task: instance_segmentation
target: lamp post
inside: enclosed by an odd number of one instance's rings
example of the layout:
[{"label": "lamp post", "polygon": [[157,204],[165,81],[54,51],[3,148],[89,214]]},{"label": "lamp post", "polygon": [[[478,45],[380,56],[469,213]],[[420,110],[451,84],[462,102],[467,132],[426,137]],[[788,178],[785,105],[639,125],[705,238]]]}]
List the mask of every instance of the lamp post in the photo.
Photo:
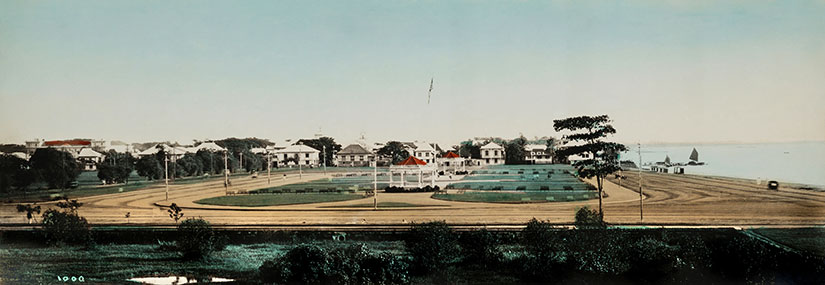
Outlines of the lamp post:
[{"label": "lamp post", "polygon": [[267,170],[268,172],[268,184],[271,184],[271,153],[269,152],[267,152],[268,164]]},{"label": "lamp post", "polygon": [[641,148],[640,143],[637,143],[638,147],[639,163],[638,167],[639,181],[639,195],[640,215],[640,221],[643,221],[643,197],[642,178],[641,171],[642,165],[641,152]]},{"label": "lamp post", "polygon": [[225,193],[228,193],[228,187],[229,181],[228,172],[229,174],[228,165],[228,150],[224,150],[224,162],[225,170],[224,168],[225,184]]},{"label": "lamp post", "polygon": [[169,158],[164,153],[165,177],[165,200],[169,201],[168,200],[169,187],[168,170],[168,164]]}]

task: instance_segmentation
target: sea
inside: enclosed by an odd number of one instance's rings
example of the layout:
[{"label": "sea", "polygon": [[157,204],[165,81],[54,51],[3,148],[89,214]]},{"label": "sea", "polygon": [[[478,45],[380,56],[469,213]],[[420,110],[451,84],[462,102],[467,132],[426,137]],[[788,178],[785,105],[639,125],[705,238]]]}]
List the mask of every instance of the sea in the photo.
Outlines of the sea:
[{"label": "sea", "polygon": [[[641,145],[641,160],[644,165],[657,162],[663,162],[668,155],[672,163],[688,163],[692,151],[695,147],[699,155],[699,161],[706,164],[701,166],[684,166],[685,174],[696,174],[721,176],[750,179],[775,180],[780,182],[804,184],[821,187],[825,186],[825,142],[796,142],[790,143],[719,144],[661,144]],[[621,155],[620,160],[631,160],[638,164],[639,160],[638,145],[627,145],[629,151]]]}]

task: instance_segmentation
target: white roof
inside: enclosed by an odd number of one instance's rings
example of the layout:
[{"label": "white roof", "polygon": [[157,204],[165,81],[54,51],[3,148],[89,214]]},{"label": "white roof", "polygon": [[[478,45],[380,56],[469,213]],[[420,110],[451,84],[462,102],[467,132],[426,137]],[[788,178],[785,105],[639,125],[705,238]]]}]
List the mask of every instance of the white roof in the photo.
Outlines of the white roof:
[{"label": "white roof", "polygon": [[188,149],[179,147],[174,147],[164,144],[156,144],[156,145],[139,153],[140,156],[151,155],[155,154],[161,149],[162,149],[168,153],[178,155],[176,154],[181,154],[181,155],[186,153],[189,152]]},{"label": "white roof", "polygon": [[493,142],[489,142],[489,143],[481,147],[481,149],[503,149],[503,147],[502,147],[497,144]]},{"label": "white roof", "polygon": [[84,148],[79,152],[78,157],[102,157],[102,154],[99,153],[89,148]]},{"label": "white roof", "polygon": [[546,145],[532,144],[527,144],[529,145],[525,145],[525,149],[530,150],[543,150],[547,149],[547,147]]},{"label": "white roof", "polygon": [[320,153],[320,151],[305,145],[292,145],[278,151],[275,153]]},{"label": "white roof", "polygon": [[222,151],[226,150],[213,142],[204,142],[196,147],[197,150],[196,151],[202,150],[213,151]]},{"label": "white roof", "polygon": [[425,142],[420,142],[422,143],[415,143],[416,147],[415,151],[420,152],[426,152],[424,151],[431,152],[436,150],[430,145],[431,144]]},{"label": "white roof", "polygon": [[265,153],[267,152],[267,149],[265,148],[252,148],[251,147],[250,152],[258,154]]},{"label": "white roof", "polygon": [[14,153],[10,153],[10,155],[16,156],[22,159],[27,160],[28,160],[26,153],[20,152],[12,152]]}]

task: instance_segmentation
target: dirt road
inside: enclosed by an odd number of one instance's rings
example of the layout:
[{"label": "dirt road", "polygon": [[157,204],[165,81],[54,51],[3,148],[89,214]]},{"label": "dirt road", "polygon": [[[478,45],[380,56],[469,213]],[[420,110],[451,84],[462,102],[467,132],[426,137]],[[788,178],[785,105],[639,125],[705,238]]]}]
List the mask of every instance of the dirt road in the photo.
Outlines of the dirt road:
[{"label": "dirt road", "polygon": [[[192,202],[200,199],[222,195],[226,192],[222,180],[201,183],[170,186],[169,201],[165,200],[165,190],[163,186],[138,191],[89,197],[78,199],[84,204],[78,212],[94,224],[122,224],[128,222],[124,215],[129,211],[131,224],[174,224],[162,206],[174,202],[184,208],[185,217],[202,217],[215,224],[236,224],[253,225],[276,224],[306,225],[317,224],[393,224],[439,220],[445,220],[449,223],[508,224],[523,223],[534,217],[560,223],[572,222],[575,210],[585,205],[597,208],[598,200],[526,204],[499,204],[443,201],[429,198],[430,193],[397,194],[379,193],[379,202],[400,202],[419,205],[423,207],[383,208],[375,211],[370,208],[344,208],[348,205],[372,204],[372,198],[327,203],[249,208],[199,205]],[[806,190],[783,188],[778,191],[769,191],[742,181],[696,176],[644,173],[644,224],[760,225],[825,225],[825,193]],[[609,181],[605,183],[605,219],[611,223],[639,223],[639,194],[629,189],[638,189],[638,180],[635,173],[621,183],[629,188],[620,187]],[[329,177],[320,173],[304,174],[302,179],[291,173],[286,180],[279,177],[268,184],[266,178],[233,178],[231,190],[248,190]],[[25,223],[24,214],[17,213],[13,204],[0,204],[0,223]],[[53,207],[54,203],[43,203],[44,207]]]}]

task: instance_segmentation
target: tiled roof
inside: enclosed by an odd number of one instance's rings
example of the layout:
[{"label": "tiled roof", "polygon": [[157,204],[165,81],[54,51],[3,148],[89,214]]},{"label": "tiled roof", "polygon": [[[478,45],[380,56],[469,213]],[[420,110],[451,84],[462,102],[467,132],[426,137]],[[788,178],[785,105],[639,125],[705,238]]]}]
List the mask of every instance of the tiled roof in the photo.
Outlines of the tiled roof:
[{"label": "tiled roof", "polygon": [[444,158],[460,158],[460,156],[455,153],[451,151],[448,152],[448,153],[444,155]]},{"label": "tiled roof", "polygon": [[371,154],[371,152],[363,148],[361,145],[357,144],[351,144],[341,150],[341,151],[337,152],[337,154],[341,155],[348,154],[346,155],[353,154]]},{"label": "tiled roof", "polygon": [[44,144],[46,146],[52,146],[71,145],[75,145],[80,146],[91,145],[91,141],[85,140],[76,139],[72,140],[65,140],[45,141]]},{"label": "tiled roof", "polygon": [[414,157],[415,156],[410,156],[406,159],[396,164],[397,165],[412,165],[410,166],[419,165],[426,165],[427,163],[421,160]]}]

